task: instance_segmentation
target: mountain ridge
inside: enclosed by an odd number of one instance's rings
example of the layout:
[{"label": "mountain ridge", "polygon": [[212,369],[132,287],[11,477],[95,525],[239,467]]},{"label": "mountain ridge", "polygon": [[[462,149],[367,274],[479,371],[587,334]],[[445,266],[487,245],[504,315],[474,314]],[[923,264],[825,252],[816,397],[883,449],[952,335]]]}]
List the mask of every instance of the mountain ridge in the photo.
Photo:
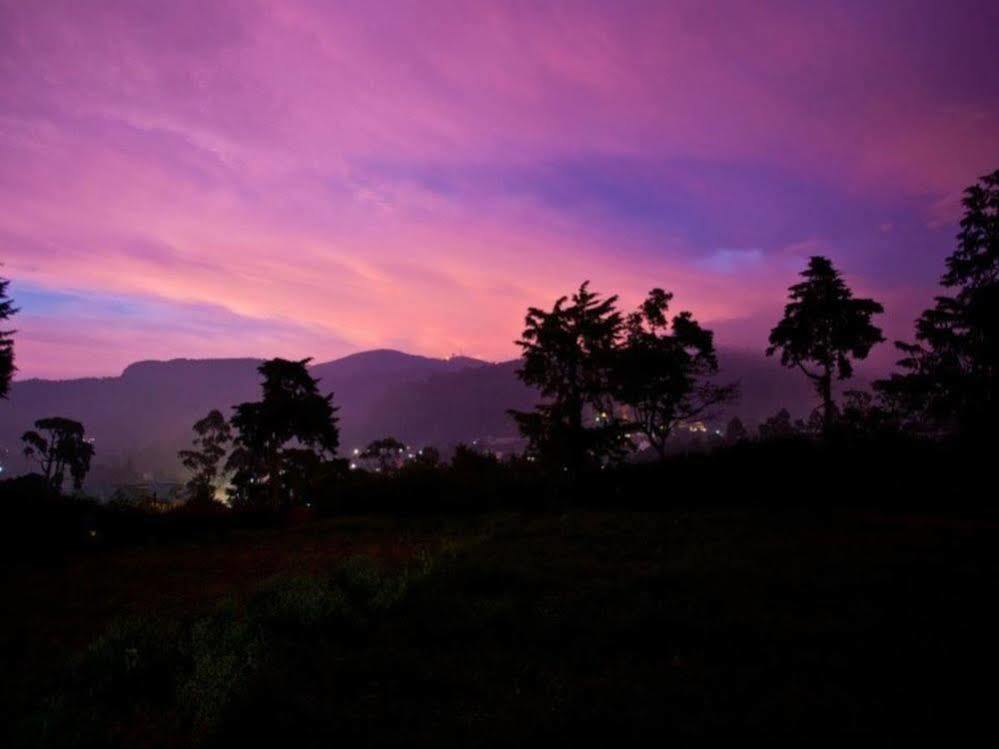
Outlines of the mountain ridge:
[{"label": "mountain ridge", "polygon": [[[0,456],[12,473],[29,468],[20,455],[20,435],[39,418],[56,415],[81,420],[97,442],[93,481],[109,481],[129,473],[174,479],[183,475],[175,453],[189,444],[192,424],[214,407],[226,412],[235,404],[259,398],[259,375],[255,369],[264,359],[246,358],[143,360],[127,365],[117,377],[89,377],[66,380],[27,379],[13,382],[9,401],[0,402]],[[517,434],[507,409],[529,409],[537,400],[537,393],[515,377],[519,361],[487,362],[467,357],[434,358],[388,349],[375,349],[309,365],[323,393],[332,393],[340,415],[342,453],[389,433],[412,444],[451,445],[485,437],[509,437]],[[724,419],[736,414],[752,425],[785,406],[796,416],[806,415],[815,401],[807,380],[756,353],[734,349],[718,351],[722,369],[719,381],[740,381],[742,401],[726,409]]]}]

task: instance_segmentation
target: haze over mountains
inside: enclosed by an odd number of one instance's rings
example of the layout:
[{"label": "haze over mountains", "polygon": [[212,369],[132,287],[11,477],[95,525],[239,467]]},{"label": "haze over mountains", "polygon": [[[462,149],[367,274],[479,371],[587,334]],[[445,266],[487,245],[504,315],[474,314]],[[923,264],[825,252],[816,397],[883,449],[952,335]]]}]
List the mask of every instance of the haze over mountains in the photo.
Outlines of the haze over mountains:
[{"label": "haze over mountains", "polygon": [[[56,381],[34,379],[14,382],[8,402],[0,402],[0,446],[5,467],[14,473],[28,469],[21,452],[20,436],[38,418],[57,415],[81,420],[97,444],[91,483],[136,480],[144,475],[169,480],[183,475],[176,453],[190,443],[192,424],[214,407],[227,413],[234,404],[259,398],[258,359],[141,361],[126,368],[120,376]],[[500,438],[516,436],[516,428],[506,412],[508,408],[529,409],[537,400],[536,393],[516,379],[517,360],[492,364],[464,357],[436,359],[389,350],[374,350],[316,364],[312,368],[323,392],[334,392],[334,403],[340,408],[341,454],[381,436],[392,435],[414,445],[448,446],[488,437]],[[814,406],[814,395],[806,379],[753,352],[721,350],[722,380],[741,382],[741,401],[727,408],[722,420],[737,415],[752,425],[785,406],[795,415],[805,415]]]}]

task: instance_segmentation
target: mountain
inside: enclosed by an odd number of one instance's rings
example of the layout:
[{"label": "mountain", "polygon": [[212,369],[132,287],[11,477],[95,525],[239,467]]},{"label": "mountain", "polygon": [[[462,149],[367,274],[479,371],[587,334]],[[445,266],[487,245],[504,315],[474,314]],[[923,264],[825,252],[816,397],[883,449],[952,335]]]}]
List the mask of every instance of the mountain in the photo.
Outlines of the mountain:
[{"label": "mountain", "polygon": [[342,447],[346,450],[355,447],[362,447],[373,439],[391,434],[412,442],[423,441],[421,434],[410,434],[397,424],[380,404],[398,392],[407,392],[432,378],[457,374],[470,369],[478,369],[488,365],[484,362],[464,357],[440,359],[412,355],[390,350],[374,350],[315,365],[311,369],[313,376],[318,378],[322,392],[334,394],[334,402],[339,408]]},{"label": "mountain", "polygon": [[[507,413],[508,409],[529,410],[538,401],[536,392],[519,381],[515,374],[520,362],[516,360],[496,364],[473,366],[457,372],[433,375],[424,381],[401,388],[389,388],[369,412],[368,427],[378,433],[403,435],[408,441],[418,444],[447,444],[487,437],[505,438],[515,436],[517,431]],[[766,358],[756,352],[727,349],[719,352],[720,372],[717,379],[719,383],[738,382],[740,393],[738,401],[725,407],[716,417],[718,423],[737,415],[749,426],[754,426],[785,407],[796,417],[806,417],[817,404],[815,393],[810,382],[798,372],[785,369],[776,360]],[[863,382],[855,381],[854,386],[862,386]]]},{"label": "mountain", "polygon": [[[227,412],[232,405],[259,397],[258,360],[254,359],[143,361],[128,366],[119,377],[50,381],[34,379],[14,382],[8,402],[0,402],[0,458],[10,473],[26,470],[19,437],[38,418],[57,415],[81,420],[95,441],[97,454],[91,478],[96,484],[132,480],[144,474],[166,479],[182,475],[176,452],[189,444],[192,424],[214,407]],[[447,445],[488,437],[503,439],[517,434],[506,409],[530,409],[537,395],[516,378],[517,361],[492,364],[464,357],[438,359],[378,349],[311,366],[323,392],[332,392],[341,417],[341,446],[344,453],[382,436],[393,435],[409,443]],[[791,372],[755,352],[725,350],[719,353],[723,382],[739,381],[743,393],[739,402],[726,409],[725,418],[736,414],[752,425],[786,406],[795,416],[807,414],[816,402],[809,383],[799,373]]]},{"label": "mountain", "polygon": [[417,444],[450,445],[487,437],[509,437],[518,434],[507,409],[530,410],[538,399],[536,391],[524,385],[515,375],[520,361],[509,361],[504,363],[479,365],[444,374],[436,374],[409,387],[388,389],[371,410],[368,426],[377,433],[404,435],[407,441]]},{"label": "mountain", "polygon": [[[226,412],[236,404],[258,398],[260,378],[256,370],[261,359],[237,359],[145,361],[129,365],[119,377],[94,378],[54,381],[34,379],[14,382],[8,401],[0,401],[0,461],[11,474],[29,469],[21,453],[20,435],[41,417],[60,415],[81,421],[95,440],[96,455],[91,478],[95,483],[134,480],[147,473],[162,479],[181,475],[177,451],[189,445],[192,424],[214,407]],[[433,376],[454,373],[485,363],[464,357],[437,359],[379,349],[313,365],[312,370],[324,392],[334,392],[334,401],[340,408],[342,443],[345,447],[364,444],[382,433],[367,426],[371,420],[384,425],[384,419],[371,416],[376,404],[394,389],[411,387]]]}]

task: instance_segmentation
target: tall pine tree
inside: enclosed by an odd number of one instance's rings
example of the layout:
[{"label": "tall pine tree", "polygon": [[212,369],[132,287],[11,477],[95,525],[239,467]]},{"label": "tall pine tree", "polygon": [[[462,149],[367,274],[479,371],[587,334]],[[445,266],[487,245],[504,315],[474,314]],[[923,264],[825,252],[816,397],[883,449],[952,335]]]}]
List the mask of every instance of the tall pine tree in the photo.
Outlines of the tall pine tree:
[{"label": "tall pine tree", "polygon": [[[12,335],[16,331],[0,329],[0,398],[7,398],[9,391],[11,380],[16,369],[14,365],[14,352]],[[7,290],[9,283],[8,279],[0,278],[0,325],[2,325],[18,311],[13,305],[12,301],[7,295]]]},{"label": "tall pine tree", "polygon": [[910,412],[939,427],[977,435],[992,432],[999,417],[999,169],[965,190],[963,201],[964,211],[955,251],[946,259],[946,271],[940,283],[953,293],[937,296],[933,307],[925,311],[916,322],[915,343],[896,342],[896,346],[905,356],[897,363],[903,371],[875,385],[880,392]]},{"label": "tall pine tree", "polygon": [[770,331],[768,357],[779,351],[783,366],[799,368],[813,383],[821,400],[823,427],[827,433],[832,427],[836,412],[832,391],[833,377],[842,380],[850,378],[853,372],[852,361],[866,358],[873,346],[884,340],[880,329],[871,323],[872,315],[884,313],[883,306],[872,299],[856,298],[828,258],[813,255],[801,276],[805,279],[789,288],[789,302],[785,307],[784,318]]}]

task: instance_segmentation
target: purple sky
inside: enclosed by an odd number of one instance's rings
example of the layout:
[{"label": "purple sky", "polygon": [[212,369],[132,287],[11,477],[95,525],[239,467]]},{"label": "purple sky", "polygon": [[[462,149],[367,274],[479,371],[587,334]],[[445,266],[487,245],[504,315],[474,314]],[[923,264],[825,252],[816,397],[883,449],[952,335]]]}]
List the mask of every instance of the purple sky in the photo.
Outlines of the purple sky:
[{"label": "purple sky", "polygon": [[433,355],[464,354],[494,359],[511,357],[527,304],[547,304],[585,279],[633,304],[650,286],[665,286],[727,345],[762,349],[790,285],[810,254],[829,254],[858,292],[874,295],[888,308],[882,323],[890,337],[908,336],[913,317],[928,303],[953,243],[961,189],[999,165],[999,5],[994,2],[493,2],[121,1],[0,0],[0,261],[19,307],[16,344],[21,377],[112,374],[141,357],[265,355],[332,357],[377,346]]}]

